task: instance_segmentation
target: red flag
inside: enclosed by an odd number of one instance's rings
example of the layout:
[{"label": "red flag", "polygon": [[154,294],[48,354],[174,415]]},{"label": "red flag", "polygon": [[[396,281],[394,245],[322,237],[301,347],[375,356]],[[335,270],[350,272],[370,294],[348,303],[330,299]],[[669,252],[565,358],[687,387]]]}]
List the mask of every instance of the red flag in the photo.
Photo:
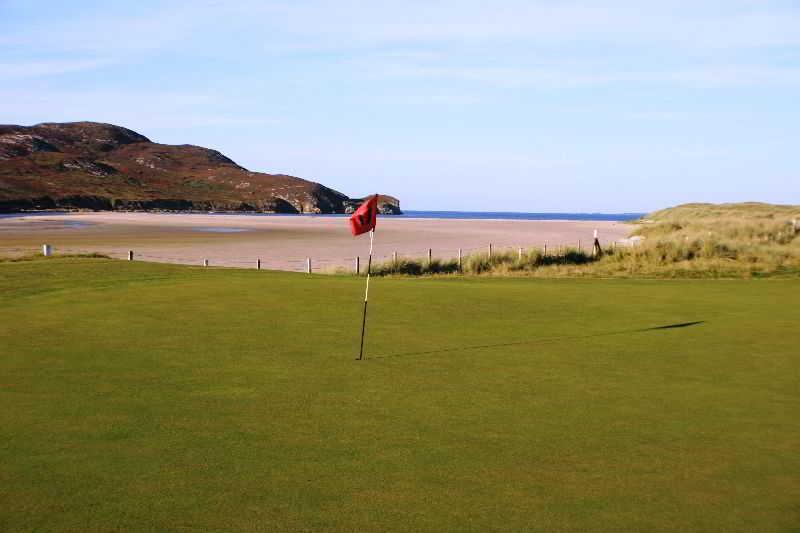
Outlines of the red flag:
[{"label": "red flag", "polygon": [[374,229],[376,226],[378,206],[377,203],[379,195],[375,194],[361,204],[358,209],[354,212],[350,218],[350,222],[351,230],[354,236],[362,234]]}]

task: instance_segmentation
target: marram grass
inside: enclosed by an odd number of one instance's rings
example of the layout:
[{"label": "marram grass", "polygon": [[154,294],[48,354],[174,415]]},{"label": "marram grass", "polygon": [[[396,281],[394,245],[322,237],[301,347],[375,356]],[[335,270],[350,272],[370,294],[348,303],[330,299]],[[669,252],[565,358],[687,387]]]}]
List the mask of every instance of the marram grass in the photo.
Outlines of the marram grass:
[{"label": "marram grass", "polygon": [[526,250],[520,259],[517,251],[497,251],[490,257],[485,253],[469,255],[463,258],[460,271],[456,260],[440,260],[400,259],[379,264],[372,270],[375,275],[428,275],[461,273],[471,275],[558,277],[609,277],[726,278],[772,276],[800,276],[800,206],[786,206],[748,203],[744,204],[689,204],[656,212],[633,224],[633,234],[641,238],[633,244],[615,246],[604,242],[601,255],[594,256],[585,250],[565,249],[545,255],[541,250]]}]

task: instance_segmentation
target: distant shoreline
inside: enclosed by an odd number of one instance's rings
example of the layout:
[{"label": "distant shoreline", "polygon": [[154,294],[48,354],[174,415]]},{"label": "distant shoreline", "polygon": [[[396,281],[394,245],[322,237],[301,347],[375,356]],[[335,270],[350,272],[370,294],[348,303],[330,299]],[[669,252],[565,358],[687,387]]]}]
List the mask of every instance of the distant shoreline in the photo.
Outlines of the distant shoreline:
[{"label": "distant shoreline", "polygon": [[[0,218],[0,255],[20,255],[40,250],[42,244],[51,244],[56,253],[100,253],[123,259],[132,249],[136,260],[168,262],[198,265],[207,259],[211,265],[250,268],[260,259],[263,268],[302,271],[307,268],[309,258],[315,272],[339,268],[352,269],[357,257],[366,257],[370,239],[352,237],[345,215],[267,215],[116,212],[87,212],[58,214],[53,212]],[[626,222],[601,220],[437,219],[396,216],[379,216],[375,240],[375,263],[390,260],[395,252],[400,258],[426,258],[430,249],[433,256],[444,259],[485,250],[491,244],[494,250],[543,249],[544,245],[555,251],[559,246],[590,247],[594,230],[598,230],[601,242],[607,244],[627,237],[633,227]]]},{"label": "distant shoreline", "polygon": [[[401,215],[391,214],[380,215],[394,219],[439,220],[481,220],[485,221],[498,220],[571,221],[597,221],[620,222],[637,220],[643,217],[647,213],[614,213],[526,212],[471,211],[447,211],[405,210]],[[351,215],[340,213],[272,213],[237,211],[170,211],[166,210],[126,211],[52,210],[41,210],[39,211],[25,211],[10,213],[0,213],[0,218],[15,218],[27,216],[45,216],[87,213],[129,213],[163,215],[190,215],[279,217],[298,217],[315,218],[319,217],[344,218]]]}]

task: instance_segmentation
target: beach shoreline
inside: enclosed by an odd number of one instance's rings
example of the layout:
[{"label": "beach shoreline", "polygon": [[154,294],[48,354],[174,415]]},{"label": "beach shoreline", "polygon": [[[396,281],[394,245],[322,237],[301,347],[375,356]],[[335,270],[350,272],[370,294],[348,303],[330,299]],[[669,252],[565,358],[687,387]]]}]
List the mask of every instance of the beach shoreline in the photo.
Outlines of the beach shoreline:
[{"label": "beach shoreline", "polygon": [[[264,269],[304,271],[310,257],[313,271],[353,269],[356,257],[366,258],[368,247],[367,238],[352,238],[345,216],[280,215],[116,212],[69,212],[50,215],[40,213],[0,218],[0,255],[22,255],[39,251],[43,243],[51,244],[56,253],[99,253],[118,258],[126,258],[129,250],[134,250],[134,259],[150,261],[199,265],[207,258],[211,266],[254,268],[259,258]],[[543,248],[545,244],[553,251],[559,246],[582,247],[589,250],[594,230],[598,230],[601,242],[607,244],[624,238],[631,232],[631,225],[620,221],[589,220],[458,219],[383,217],[379,219],[375,240],[374,261],[387,261],[397,252],[398,257],[417,258],[427,257],[429,248],[434,257],[446,259],[456,257],[460,248],[464,255],[487,250],[490,243],[494,250]]]}]

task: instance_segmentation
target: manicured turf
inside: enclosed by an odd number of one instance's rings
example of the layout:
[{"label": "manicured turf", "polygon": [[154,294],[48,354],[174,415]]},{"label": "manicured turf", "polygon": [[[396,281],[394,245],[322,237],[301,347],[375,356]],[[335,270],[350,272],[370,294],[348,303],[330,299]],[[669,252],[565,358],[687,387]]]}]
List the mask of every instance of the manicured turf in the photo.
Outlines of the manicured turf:
[{"label": "manicured turf", "polygon": [[[800,284],[797,280],[691,281],[477,279],[373,279],[366,361],[356,362],[363,280],[343,277],[195,268],[91,259],[56,259],[0,264],[0,530],[258,529],[265,530],[589,530],[787,530],[800,525]],[[662,329],[651,328],[692,322],[698,324]]]}]

